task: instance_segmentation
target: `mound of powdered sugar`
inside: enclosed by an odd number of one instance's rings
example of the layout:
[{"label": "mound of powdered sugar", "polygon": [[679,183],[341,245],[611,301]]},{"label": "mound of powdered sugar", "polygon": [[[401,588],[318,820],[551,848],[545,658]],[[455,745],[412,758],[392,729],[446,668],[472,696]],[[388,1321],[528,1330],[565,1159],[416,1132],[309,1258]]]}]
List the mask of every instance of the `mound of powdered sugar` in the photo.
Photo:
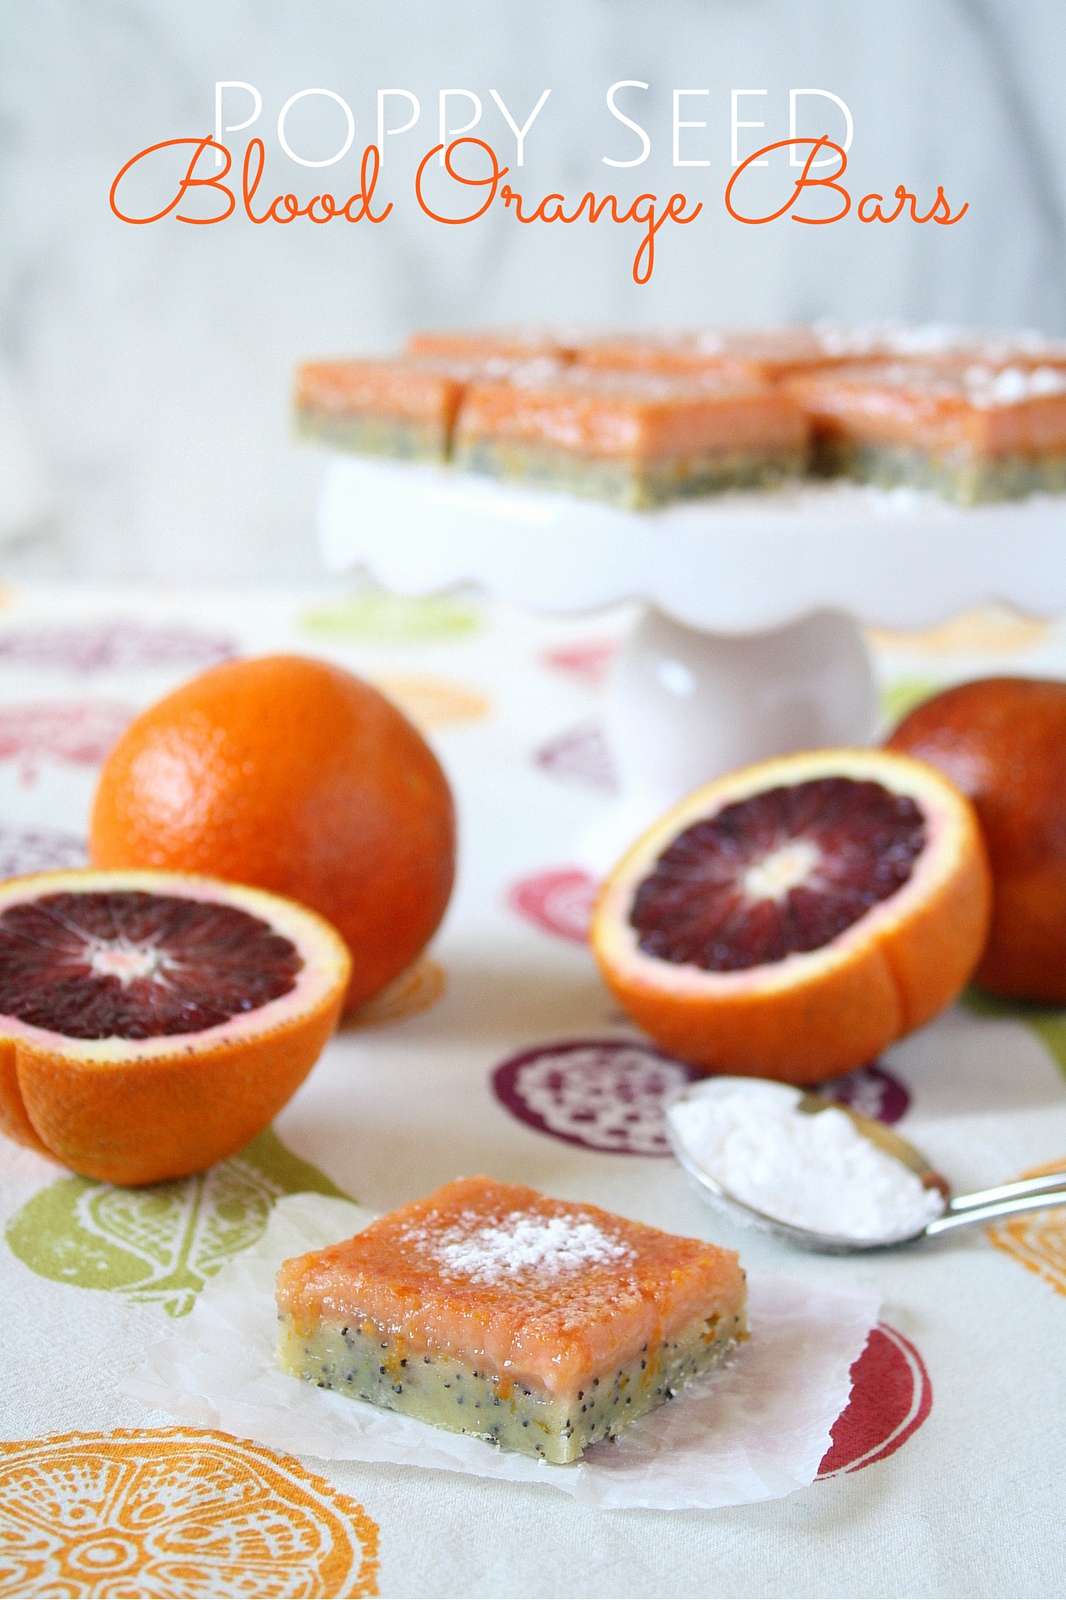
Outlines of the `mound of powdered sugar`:
[{"label": "mound of powdered sugar", "polygon": [[[458,1225],[448,1229],[433,1241],[432,1252],[439,1265],[448,1273],[474,1283],[490,1283],[530,1273],[549,1276],[631,1258],[630,1247],[607,1235],[589,1219],[576,1216],[539,1217],[516,1211],[502,1218],[498,1224],[484,1224],[468,1229]],[[411,1230],[410,1243],[425,1244],[418,1230]]]},{"label": "mound of powdered sugar", "polygon": [[918,1175],[864,1137],[846,1113],[833,1107],[813,1114],[800,1111],[801,1091],[785,1084],[735,1079],[710,1081],[673,1105],[667,1113],[674,1136],[692,1162],[732,1196],[767,1216],[818,1233],[861,1241],[902,1239],[916,1233],[942,1212],[942,1196],[924,1187]]}]

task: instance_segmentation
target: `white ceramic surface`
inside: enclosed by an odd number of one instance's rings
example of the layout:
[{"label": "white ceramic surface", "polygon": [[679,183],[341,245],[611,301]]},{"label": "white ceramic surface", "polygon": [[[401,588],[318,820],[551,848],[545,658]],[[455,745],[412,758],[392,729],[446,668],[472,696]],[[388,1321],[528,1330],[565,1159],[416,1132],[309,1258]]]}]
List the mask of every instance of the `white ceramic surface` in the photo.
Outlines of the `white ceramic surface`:
[{"label": "white ceramic surface", "polygon": [[446,468],[340,456],[328,466],[319,506],[319,530],[325,560],[335,571],[364,566],[387,587],[405,594],[423,594],[473,581],[502,598],[535,610],[580,612],[635,598],[647,602],[642,619],[619,654],[607,693],[606,730],[622,797],[575,842],[574,853],[595,872],[605,871],[634,837],[680,797],[722,773],[770,756],[807,748],[866,744],[877,728],[877,691],[859,622],[910,629],[935,624],[975,604],[996,599],[1044,616],[1066,607],[1066,496],[964,510],[912,491],[888,493],[847,484],[810,485],[770,494],[740,493],[644,513],[523,489]]},{"label": "white ceramic surface", "polygon": [[476,580],[497,596],[540,611],[579,611],[640,597],[687,626],[726,634],[770,630],[825,608],[850,613],[864,623],[900,628],[931,626],[983,601],[999,600],[1044,617],[1066,609],[1066,498],[1041,497],[968,510],[913,491],[886,492],[844,484],[811,485],[770,494],[739,493],[642,514],[568,496],[520,489],[471,474],[351,456],[329,462],[319,504],[319,531],[325,563],[338,571],[365,565],[388,587],[411,595]]},{"label": "white ceramic surface", "polygon": [[876,690],[865,647],[855,623],[841,613],[821,612],[771,632],[736,637],[705,632],[680,625],[654,607],[649,607],[622,651],[609,686],[607,728],[612,755],[625,791],[644,785],[650,773],[665,803],[718,774],[786,750],[867,743],[875,731],[878,709]]}]

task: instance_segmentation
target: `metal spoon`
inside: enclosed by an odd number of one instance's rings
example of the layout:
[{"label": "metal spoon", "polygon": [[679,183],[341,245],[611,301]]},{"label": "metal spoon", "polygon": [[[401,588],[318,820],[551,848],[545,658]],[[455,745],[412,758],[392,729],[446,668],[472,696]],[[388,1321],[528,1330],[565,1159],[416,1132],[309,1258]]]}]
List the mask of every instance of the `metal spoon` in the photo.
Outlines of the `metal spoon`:
[{"label": "metal spoon", "polygon": [[742,1222],[778,1234],[803,1248],[824,1253],[840,1254],[888,1248],[1015,1213],[1066,1204],[1066,1171],[1021,1180],[952,1198],[948,1184],[917,1149],[882,1124],[816,1094],[804,1091],[795,1109],[812,1116],[832,1108],[843,1112],[867,1139],[915,1173],[927,1189],[940,1194],[943,1208],[937,1217],[909,1234],[880,1239],[861,1239],[818,1232],[765,1214],[728,1191],[697,1163],[676,1133],[669,1111],[678,1103],[698,1096],[705,1085],[697,1081],[681,1091],[667,1103],[665,1121],[667,1138],[676,1158],[710,1201]]}]

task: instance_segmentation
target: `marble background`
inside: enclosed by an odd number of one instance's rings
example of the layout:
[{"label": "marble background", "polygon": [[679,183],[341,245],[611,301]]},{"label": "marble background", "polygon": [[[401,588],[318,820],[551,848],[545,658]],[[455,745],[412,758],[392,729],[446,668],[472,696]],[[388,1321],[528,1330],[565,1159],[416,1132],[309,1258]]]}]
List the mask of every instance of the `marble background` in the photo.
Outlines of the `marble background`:
[{"label": "marble background", "polygon": [[[463,0],[451,5],[278,0],[8,0],[0,11],[0,527],[5,572],[206,582],[313,577],[321,571],[312,525],[322,457],[289,441],[288,398],[292,365],[304,355],[391,350],[413,326],[556,318],[599,326],[896,317],[1066,332],[1066,135],[1061,116],[1066,16],[1061,0],[563,0]],[[257,226],[240,217],[215,227],[123,225],[108,210],[110,181],[131,154],[158,140],[209,132],[216,79],[254,82],[265,106],[256,128],[228,136],[237,160],[253,132],[267,142],[265,190],[348,194],[357,182],[358,152],[375,137],[377,89],[404,86],[423,106],[417,129],[389,141],[379,194],[396,205],[385,225]],[[706,203],[696,226],[663,230],[651,284],[631,282],[632,227],[522,228],[498,208],[474,227],[445,228],[420,215],[412,196],[414,167],[436,138],[440,89],[468,88],[483,100],[482,132],[512,161],[515,143],[489,96],[494,87],[522,121],[545,87],[553,91],[530,135],[519,185],[529,195],[683,190]],[[927,209],[938,183],[970,213],[955,228],[863,225],[743,227],[725,214],[731,88],[766,88],[740,114],[767,120],[757,142],[787,136],[789,88],[831,88],[854,112],[853,195],[907,184]],[[331,87],[351,105],[357,129],[352,152],[323,175],[289,161],[277,141],[277,114],[289,95],[308,87]],[[607,113],[604,91],[619,78],[649,83],[624,102],[654,139],[648,163],[626,171],[602,163],[635,152],[637,139]],[[295,107],[288,130],[298,149],[333,152],[344,114],[320,99]],[[686,150],[711,165],[679,171],[671,167],[671,90],[700,87],[711,92],[684,107],[709,127],[686,134]]]}]

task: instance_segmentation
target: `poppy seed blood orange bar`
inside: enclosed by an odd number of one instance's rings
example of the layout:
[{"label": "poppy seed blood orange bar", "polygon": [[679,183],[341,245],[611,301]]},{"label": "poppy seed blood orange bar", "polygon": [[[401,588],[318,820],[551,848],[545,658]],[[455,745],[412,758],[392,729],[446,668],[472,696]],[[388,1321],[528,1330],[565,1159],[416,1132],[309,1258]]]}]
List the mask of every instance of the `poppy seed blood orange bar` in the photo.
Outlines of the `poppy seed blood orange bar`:
[{"label": "poppy seed blood orange bar", "polygon": [[346,1242],[283,1263],[277,1278],[280,1365],[292,1374],[350,1396],[561,1464],[577,1459],[585,1448],[672,1397],[685,1382],[715,1366],[745,1333],[745,1281],[736,1254],[698,1240],[676,1237],[591,1207],[548,1198],[530,1189],[478,1177],[455,1182],[378,1220]]},{"label": "poppy seed blood orange bar", "polygon": [[307,362],[297,370],[295,393],[295,417],[299,435],[348,450],[413,459],[446,460],[449,450],[452,430],[469,372],[455,364],[401,359],[352,359]]},{"label": "poppy seed blood orange bar", "polygon": [[1017,497],[1039,490],[1059,492],[1066,488],[1066,371],[1053,365],[992,367],[980,363],[957,369],[931,363],[905,361],[847,366],[790,379],[785,386],[810,419],[814,432],[816,464],[823,473],[838,473],[890,487],[898,483],[931,488],[962,503]]},{"label": "poppy seed blood orange bar", "polygon": [[359,358],[307,362],[297,370],[295,392],[296,429],[299,435],[349,452],[442,462],[449,460],[457,415],[468,386],[475,381],[488,386],[505,383],[518,372],[540,380],[556,372],[559,363],[547,356],[521,361],[502,354],[487,353],[475,359],[455,359],[430,354],[388,358]]},{"label": "poppy seed blood orange bar", "polygon": [[798,474],[806,465],[809,426],[797,405],[778,388],[739,372],[714,370],[681,376],[642,371],[621,372],[571,367],[545,374],[531,367],[514,371],[508,383],[472,383],[464,395],[455,429],[454,458],[458,465],[493,475],[608,500],[625,507],[642,508],[735,486],[765,484]]}]

